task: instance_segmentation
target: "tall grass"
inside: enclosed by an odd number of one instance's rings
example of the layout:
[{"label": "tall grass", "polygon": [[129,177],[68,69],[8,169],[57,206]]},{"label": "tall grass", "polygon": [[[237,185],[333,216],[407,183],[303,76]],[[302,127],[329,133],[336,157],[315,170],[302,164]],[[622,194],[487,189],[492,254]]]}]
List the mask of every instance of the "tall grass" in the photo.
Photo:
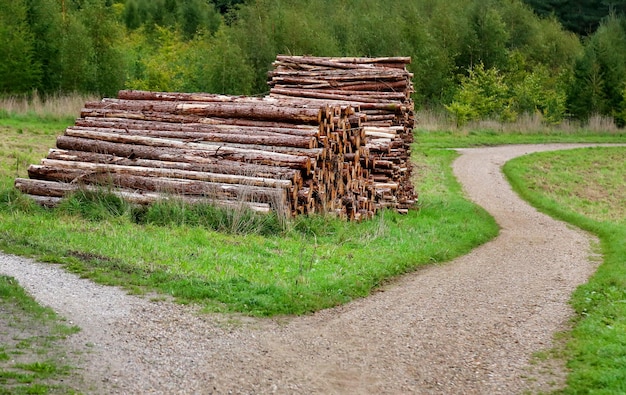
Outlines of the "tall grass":
[{"label": "tall grass", "polygon": [[79,93],[69,94],[59,94],[44,96],[40,95],[36,90],[29,95],[17,96],[8,96],[0,97],[0,117],[6,117],[10,116],[19,117],[36,117],[44,119],[53,119],[76,118],[86,101],[99,100],[99,97]]},{"label": "tall grass", "polygon": [[592,117],[584,123],[566,121],[557,126],[545,125],[540,118],[533,116],[520,117],[516,123],[503,123],[496,121],[485,121],[470,123],[462,127],[457,127],[446,115],[436,111],[418,112],[418,121],[415,131],[416,143],[422,147],[441,148],[469,147],[474,146],[513,144],[568,143],[618,143],[626,141],[626,130],[616,128],[612,120],[604,117]]},{"label": "tall grass", "polygon": [[620,131],[611,117],[595,115],[584,121],[568,119],[556,125],[545,123],[540,113],[523,113],[513,122],[504,122],[497,120],[483,120],[470,122],[462,126],[458,126],[453,116],[442,109],[425,109],[417,111],[416,116],[418,129],[426,132],[449,131],[461,134],[468,134],[474,131],[486,130],[503,134],[578,134],[582,131],[593,133],[619,133]]}]

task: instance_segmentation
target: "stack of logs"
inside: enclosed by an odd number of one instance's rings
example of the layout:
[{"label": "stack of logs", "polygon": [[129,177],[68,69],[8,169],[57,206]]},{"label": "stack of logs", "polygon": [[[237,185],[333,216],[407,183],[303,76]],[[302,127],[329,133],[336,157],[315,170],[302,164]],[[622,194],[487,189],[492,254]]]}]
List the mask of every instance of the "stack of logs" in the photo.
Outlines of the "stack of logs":
[{"label": "stack of logs", "polygon": [[407,57],[367,58],[328,58],[279,55],[273,64],[274,70],[269,73],[270,96],[277,98],[297,98],[312,104],[332,103],[354,108],[365,116],[363,123],[366,138],[365,147],[368,154],[361,156],[361,165],[370,172],[370,176],[375,185],[377,207],[392,207],[401,212],[406,212],[415,202],[417,198],[411,180],[410,146],[413,141],[414,113],[411,95],[413,91],[412,76],[405,68],[411,59]]},{"label": "stack of logs", "polygon": [[272,74],[270,97],[260,98],[194,93],[172,93],[137,91],[119,91],[118,98],[86,103],[80,118],[57,139],[57,145],[40,164],[28,167],[29,179],[16,178],[15,187],[46,205],[53,206],[64,196],[78,189],[99,190],[105,188],[131,202],[145,204],[172,197],[191,203],[208,200],[215,204],[229,207],[246,206],[257,211],[275,211],[289,215],[332,212],[349,219],[370,218],[379,208],[390,207],[405,213],[417,198],[410,180],[409,146],[412,141],[413,118],[410,75],[405,68],[408,58],[316,58],[279,56]]},{"label": "stack of logs", "polygon": [[[191,202],[208,199],[217,205],[234,206],[244,204],[257,211],[277,210],[288,215],[333,212],[351,219],[371,217],[376,209],[371,183],[360,165],[361,143],[365,138],[360,118],[350,106],[314,106],[291,99],[256,98],[201,94],[165,93],[120,90],[118,98],[86,103],[80,118],[57,139],[57,145],[40,164],[29,166],[29,179],[16,179],[16,187],[44,204],[53,205],[68,192],[81,188],[94,189],[111,186],[111,191],[132,202],[145,203],[172,196]],[[347,161],[343,154],[351,154]]]}]

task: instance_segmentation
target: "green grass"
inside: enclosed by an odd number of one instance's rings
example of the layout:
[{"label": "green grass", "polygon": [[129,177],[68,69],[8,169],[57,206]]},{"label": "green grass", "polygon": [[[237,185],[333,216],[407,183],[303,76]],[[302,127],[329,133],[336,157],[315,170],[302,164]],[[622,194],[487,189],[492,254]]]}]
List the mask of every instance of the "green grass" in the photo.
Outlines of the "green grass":
[{"label": "green grass", "polygon": [[6,182],[6,178],[25,177],[27,168],[31,164],[37,163],[46,156],[49,149],[55,146],[56,136],[61,135],[66,127],[72,124],[74,119],[66,117],[48,117],[42,118],[32,115],[13,115],[9,116],[0,110],[0,178]]},{"label": "green grass", "polygon": [[578,288],[572,298],[571,303],[577,314],[567,345],[568,365],[571,371],[563,394],[626,394],[626,147],[611,147],[573,150],[533,154],[510,161],[505,167],[505,172],[517,192],[541,210],[595,234],[599,237],[604,261],[588,283]]},{"label": "green grass", "polygon": [[[31,118],[6,120],[0,115],[3,136],[13,136],[7,144],[0,146],[0,169],[0,249],[50,262],[60,263],[69,269],[102,283],[121,285],[135,292],[154,290],[176,297],[179,301],[199,303],[211,311],[237,311],[252,315],[303,314],[365,296],[397,275],[414,270],[424,265],[443,262],[465,253],[495,236],[498,230],[492,218],[480,208],[467,201],[451,172],[451,164],[458,154],[441,148],[492,145],[511,143],[574,142],[625,142],[623,131],[566,133],[554,132],[495,133],[489,130],[466,132],[416,132],[417,142],[413,154],[415,180],[420,197],[420,209],[404,216],[382,211],[374,220],[358,223],[347,223],[326,217],[299,218],[270,231],[237,232],[231,226],[215,227],[216,219],[208,220],[207,208],[190,208],[179,205],[156,207],[150,212],[135,209],[101,195],[95,197],[101,202],[90,207],[94,199],[73,198],[60,210],[41,209],[12,188],[13,177],[24,172],[25,164],[38,162],[54,144],[54,136],[72,121],[65,120],[47,130],[48,122]],[[624,390],[624,330],[624,264],[626,231],[616,207],[622,200],[610,200],[606,205],[598,203],[601,191],[611,191],[608,196],[623,196],[623,178],[616,183],[614,174],[625,174],[622,167],[607,175],[598,174],[608,167],[603,160],[623,164],[623,151],[592,151],[598,163],[581,154],[559,167],[566,154],[557,161],[548,154],[540,161],[534,158],[518,166],[534,184],[515,176],[516,161],[506,168],[517,190],[549,212],[600,235],[606,261],[591,281],[576,292],[572,303],[580,316],[569,345],[572,372],[566,393],[618,393]],[[573,177],[563,186],[563,171],[577,168],[586,171],[585,182],[594,179],[593,195],[564,200],[574,192],[584,194],[587,190]],[[0,363],[11,357],[11,351],[0,347]],[[21,339],[19,347],[28,347],[33,339]],[[548,189],[556,194],[553,198],[540,198]],[[26,377],[37,372],[20,371]],[[547,166],[539,170],[531,165]],[[580,204],[587,198],[591,204]]]},{"label": "green grass", "polygon": [[574,132],[568,132],[556,130],[543,132],[527,131],[511,131],[503,132],[492,129],[481,129],[468,131],[458,130],[428,131],[417,128],[416,139],[421,147],[438,148],[456,148],[478,146],[490,146],[510,144],[533,144],[556,143],[622,143],[626,141],[626,131],[622,130],[607,132],[600,132],[584,130],[578,130]]},{"label": "green grass", "polygon": [[[13,190],[11,174],[0,178],[0,248],[8,252],[35,257],[40,260],[61,263],[71,270],[106,284],[122,285],[136,292],[155,290],[175,297],[182,302],[197,302],[214,311],[236,311],[254,315],[302,314],[337,305],[366,295],[395,276],[414,270],[424,265],[446,261],[463,254],[497,234],[497,225],[483,210],[463,198],[460,188],[451,174],[450,164],[457,154],[447,151],[416,151],[421,209],[404,216],[384,211],[373,220],[360,223],[347,223],[328,217],[297,218],[285,225],[269,220],[253,232],[233,232],[232,220],[219,213],[209,214],[207,208],[187,208],[174,205],[151,208],[148,212],[125,207],[107,198],[102,199],[106,204],[90,208],[87,201],[73,198],[59,210],[46,210],[34,205]],[[53,144],[52,132],[37,136],[30,128],[23,132],[35,141],[33,152],[42,157]]]},{"label": "green grass", "polygon": [[68,394],[76,392],[64,383],[74,370],[67,363],[67,353],[62,347],[62,341],[68,336],[76,332],[77,328],[65,324],[51,309],[42,307],[27,294],[12,277],[0,276],[0,311],[2,318],[0,322],[0,394]]}]

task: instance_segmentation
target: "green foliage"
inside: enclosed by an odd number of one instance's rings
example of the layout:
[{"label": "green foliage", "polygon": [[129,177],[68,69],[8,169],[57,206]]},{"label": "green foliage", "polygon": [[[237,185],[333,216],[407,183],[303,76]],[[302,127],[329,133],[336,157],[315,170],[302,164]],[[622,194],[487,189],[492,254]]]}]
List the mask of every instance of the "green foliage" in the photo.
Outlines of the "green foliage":
[{"label": "green foliage", "polygon": [[501,67],[506,63],[507,57],[507,45],[510,39],[509,32],[500,11],[495,8],[488,2],[477,4],[474,13],[474,28],[476,40],[471,51],[471,58],[488,68],[495,67]]},{"label": "green foliage", "polygon": [[[263,94],[267,92],[267,72],[278,53],[332,56],[411,56],[413,61],[409,68],[414,75],[416,105],[448,105],[461,122],[485,116],[476,107],[455,97],[462,81],[458,76],[481,63],[486,70],[497,69],[509,87],[509,100],[500,111],[499,117],[510,118],[536,107],[548,122],[558,122],[567,111],[584,118],[590,109],[607,114],[619,111],[621,103],[622,46],[618,24],[609,21],[588,41],[585,55],[579,58],[582,48],[577,36],[568,32],[553,18],[538,19],[522,1],[400,0],[391,3],[378,0],[313,1],[297,0],[154,0],[131,0],[112,2],[108,0],[66,1],[64,7],[56,0],[23,0],[6,4],[13,12],[4,14],[17,16],[0,25],[0,47],[15,64],[0,63],[0,86],[5,93],[30,93],[34,88],[45,94],[76,91],[111,96],[122,87],[166,91],[202,91],[233,94]],[[567,93],[568,110],[563,107],[563,82],[530,75],[537,69],[552,76],[568,76],[578,58],[578,67]],[[534,97],[540,87],[547,90],[543,97]],[[514,59],[523,59],[523,67],[513,63]],[[518,100],[514,96],[519,91],[526,95]]]},{"label": "green foliage", "polygon": [[38,86],[41,76],[41,64],[34,58],[36,41],[27,23],[27,8],[23,0],[1,0],[0,5],[0,47],[0,93],[11,94],[27,92]]},{"label": "green foliage", "polygon": [[458,125],[463,125],[470,121],[482,119],[497,119],[501,121],[515,121],[519,114],[540,114],[544,121],[549,124],[556,124],[564,119],[566,112],[566,95],[561,76],[553,76],[545,66],[538,65],[528,72],[527,61],[522,53],[515,51],[510,57],[509,72],[505,74],[494,68],[486,70],[482,63],[469,70],[469,76],[461,76],[461,85],[451,104],[446,105],[446,109],[455,117]]},{"label": "green foliage", "polygon": [[516,112],[521,113],[540,113],[545,122],[551,124],[557,124],[562,121],[566,114],[567,107],[566,104],[567,96],[563,87],[558,78],[551,76],[549,70],[544,67],[538,66],[535,70],[529,73],[525,73],[521,81],[512,84],[512,97],[515,103]]},{"label": "green foliage", "polygon": [[132,34],[127,42],[128,50],[135,55],[133,61],[134,69],[130,79],[126,84],[127,88],[134,89],[166,91],[183,91],[185,67],[184,60],[190,45],[184,41],[179,31],[157,26],[150,36],[137,32]]},{"label": "green foliage", "polygon": [[28,8],[27,19],[30,30],[34,37],[34,48],[33,55],[35,62],[41,66],[41,79],[39,84],[32,87],[31,89],[36,89],[42,92],[53,92],[59,89],[60,83],[60,77],[63,73],[63,67],[65,66],[61,61],[61,54],[60,39],[63,35],[63,18],[61,5],[59,1],[55,0],[27,0]]},{"label": "green foliage", "polygon": [[168,28],[179,29],[186,40],[192,39],[198,33],[204,31],[215,32],[219,27],[221,23],[221,18],[213,3],[201,0],[188,0],[184,1],[168,0],[128,0],[122,12],[122,18],[127,28],[133,30],[144,27],[149,31],[157,27],[164,27]]},{"label": "green foliage", "polygon": [[3,60],[0,64],[0,92],[7,93],[27,94],[35,90],[44,94],[75,91],[106,94],[112,94],[122,87],[126,77],[126,64],[119,50],[119,44],[123,32],[116,20],[116,15],[106,0],[88,0],[78,3],[68,1],[63,8],[59,2],[54,0],[27,0],[29,1],[8,2],[11,6],[3,6],[3,11],[0,15],[0,53]]},{"label": "green foliage", "polygon": [[615,111],[614,109],[613,115],[617,123],[621,125],[626,125],[626,84],[624,84],[624,86],[622,90],[622,100],[619,106]]},{"label": "green foliage", "polygon": [[612,115],[615,111],[619,111],[623,99],[622,90],[626,81],[626,19],[611,16],[601,24],[596,33],[589,38],[583,55],[576,62],[573,79],[569,89],[569,106],[572,113],[576,116],[584,119],[594,114]]},{"label": "green foliage", "polygon": [[116,20],[111,7],[106,5],[106,1],[100,0],[86,0],[85,7],[79,13],[81,23],[85,26],[92,50],[91,55],[88,59],[89,64],[93,65],[92,74],[88,82],[91,86],[84,91],[92,93],[98,93],[104,95],[113,96],[122,88],[126,78],[125,72],[126,68],[125,59],[119,44],[122,38],[122,30],[120,25]]},{"label": "green foliage", "polygon": [[580,35],[586,35],[594,33],[605,17],[612,13],[624,14],[626,11],[626,1],[622,0],[601,1],[593,0],[523,0],[527,3],[540,15],[544,17],[548,17],[555,15],[566,28]]},{"label": "green foliage", "polygon": [[486,69],[482,63],[480,63],[469,70],[469,76],[462,76],[461,81],[461,87],[455,96],[454,101],[446,107],[457,119],[457,124],[462,125],[468,121],[482,118],[491,117],[500,118],[507,117],[507,110],[510,109],[508,87],[504,81],[504,77],[494,68]]},{"label": "green foliage", "polygon": [[156,27],[151,41],[140,31],[133,34],[127,44],[130,52],[138,54],[133,61],[135,66],[132,79],[126,84],[128,88],[135,89],[167,91],[208,92],[228,94],[249,94],[252,90],[254,73],[243,52],[223,28],[214,35],[208,33],[200,34],[190,41],[185,40],[180,31],[162,27]]},{"label": "green foliage", "polygon": [[253,91],[254,73],[243,51],[223,27],[213,36],[206,34],[197,37],[190,45],[190,49],[185,58],[185,70],[183,91],[202,91],[225,94],[249,94]]}]

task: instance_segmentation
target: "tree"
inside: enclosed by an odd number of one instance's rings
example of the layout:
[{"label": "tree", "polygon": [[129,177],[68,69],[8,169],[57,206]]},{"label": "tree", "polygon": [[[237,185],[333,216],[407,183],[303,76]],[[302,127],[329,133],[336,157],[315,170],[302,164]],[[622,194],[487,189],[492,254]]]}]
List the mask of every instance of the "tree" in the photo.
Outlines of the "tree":
[{"label": "tree", "polygon": [[211,0],[211,1],[215,6],[218,11],[222,14],[225,14],[234,9],[239,5],[244,3],[245,0]]},{"label": "tree", "polygon": [[26,3],[28,7],[27,16],[27,21],[34,38],[34,45],[33,56],[35,61],[41,65],[41,81],[37,88],[40,92],[47,93],[59,91],[60,82],[59,77],[61,73],[60,52],[59,38],[62,34],[62,7],[58,0],[27,0]]},{"label": "tree", "polygon": [[251,94],[254,80],[253,68],[248,63],[244,53],[228,34],[225,28],[221,28],[214,37],[206,34],[198,38],[191,43],[189,54],[185,63],[189,66],[186,71],[184,90],[191,91],[203,91],[212,93],[246,95]]},{"label": "tree", "polygon": [[27,7],[22,0],[1,0],[0,5],[0,47],[0,88],[0,93],[18,94],[27,93],[38,87],[41,76],[41,64],[34,59],[35,40],[27,22]]},{"label": "tree", "polygon": [[457,124],[461,125],[469,121],[474,120],[491,117],[505,119],[509,118],[511,108],[510,103],[509,88],[504,81],[504,77],[497,69],[493,68],[486,69],[482,63],[480,63],[469,69],[469,76],[461,78],[461,86],[456,95],[453,102],[445,107],[457,118]]},{"label": "tree", "polygon": [[202,30],[208,31],[213,34],[221,24],[221,17],[216,11],[212,4],[202,0],[189,0],[180,3],[178,7],[177,19],[179,24],[186,39],[191,39]]},{"label": "tree", "polygon": [[111,9],[104,0],[85,0],[85,8],[79,11],[79,17],[82,24],[86,27],[92,48],[90,63],[94,65],[93,71],[95,74],[91,76],[90,86],[86,91],[107,95],[114,95],[122,88],[126,78],[126,72],[125,58],[120,48],[122,29]]},{"label": "tree", "polygon": [[543,17],[548,17],[554,14],[565,28],[582,36],[593,34],[600,25],[601,21],[611,13],[618,14],[624,14],[626,11],[626,0],[523,0],[534,9],[537,14]]},{"label": "tree", "polygon": [[585,118],[595,113],[610,116],[621,108],[623,100],[623,90],[626,83],[626,21],[623,17],[611,16],[602,22],[597,31],[587,39],[583,55],[577,60],[574,70],[574,76],[569,91],[569,106],[573,114],[581,118]]}]

